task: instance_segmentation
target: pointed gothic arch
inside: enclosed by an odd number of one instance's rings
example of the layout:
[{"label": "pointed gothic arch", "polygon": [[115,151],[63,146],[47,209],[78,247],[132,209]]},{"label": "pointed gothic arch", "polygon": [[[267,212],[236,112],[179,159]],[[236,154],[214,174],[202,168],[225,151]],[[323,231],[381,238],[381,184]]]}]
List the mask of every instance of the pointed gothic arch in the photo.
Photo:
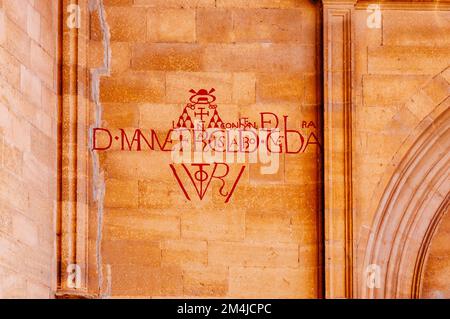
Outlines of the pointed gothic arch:
[{"label": "pointed gothic arch", "polygon": [[[374,264],[380,266],[381,272],[381,287],[374,289],[369,288],[363,274],[362,286],[362,298],[419,298],[423,267],[431,240],[440,220],[448,208],[450,199],[450,186],[448,182],[450,166],[450,112],[447,99],[447,107],[443,106],[444,110],[438,117],[425,128],[401,161],[388,184],[382,197],[375,215],[371,234],[368,241],[363,270],[368,266]],[[436,108],[442,110],[442,106]]]}]

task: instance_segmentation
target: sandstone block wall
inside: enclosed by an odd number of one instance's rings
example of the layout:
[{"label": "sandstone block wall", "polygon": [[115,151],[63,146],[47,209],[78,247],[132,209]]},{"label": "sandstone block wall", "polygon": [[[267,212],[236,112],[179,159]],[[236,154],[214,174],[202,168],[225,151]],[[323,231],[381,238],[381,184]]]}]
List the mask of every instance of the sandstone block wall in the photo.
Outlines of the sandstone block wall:
[{"label": "sandstone block wall", "polygon": [[55,290],[55,234],[57,131],[57,65],[56,61],[57,37],[57,1],[39,0],[1,0],[0,5],[0,298],[51,298]]},{"label": "sandstone block wall", "polygon": [[[413,146],[414,139],[408,138],[417,135],[420,129],[430,125],[441,112],[449,108],[450,84],[449,77],[450,51],[450,22],[448,12],[428,10],[424,11],[409,10],[405,9],[382,10],[382,23],[380,28],[367,28],[367,13],[364,9],[356,11],[355,22],[355,40],[356,95],[354,135],[354,231],[356,258],[356,266],[360,266],[365,254],[367,239],[372,229],[374,215],[386,186],[404,154]],[[429,263],[436,263],[436,267],[445,272],[445,261],[442,265],[437,258],[430,258]],[[436,285],[435,296],[448,296],[448,290],[442,290]],[[427,283],[424,296],[429,296],[433,293]],[[440,243],[445,236],[449,240],[448,233],[440,232]],[[411,181],[411,187],[418,187],[417,182]],[[364,270],[357,267],[359,273],[363,274]],[[436,268],[429,264],[430,269]],[[435,256],[439,254],[436,249]]]},{"label": "sandstone block wall", "polygon": [[[116,296],[179,297],[318,297],[320,293],[319,252],[318,247],[320,204],[320,148],[312,145],[304,154],[281,155],[279,173],[271,175],[260,175],[259,164],[248,165],[230,202],[226,205],[218,194],[220,184],[215,184],[202,201],[197,198],[187,202],[169,168],[171,154],[160,151],[124,152],[117,146],[99,154],[105,178],[104,220],[101,246],[103,287],[101,293]],[[131,133],[135,128],[156,129],[161,140],[181,113],[191,94],[190,89],[214,89],[219,113],[224,120],[232,122],[243,116],[260,123],[260,112],[274,112],[282,120],[284,115],[289,116],[288,127],[300,131],[302,121],[311,121],[320,126],[319,50],[318,7],[307,1],[130,1],[105,1],[105,20],[110,27],[112,60],[111,76],[102,77],[100,84],[103,127],[113,130],[122,128]],[[103,56],[102,29],[97,12],[92,12],[89,51],[92,66],[101,65]],[[93,231],[90,235],[93,250],[98,243]],[[235,176],[241,166],[233,164],[230,175]],[[95,288],[99,279],[92,275],[91,284]],[[94,211],[90,222],[98,220],[98,212]],[[320,136],[320,130],[309,129]]]},{"label": "sandstone block wall", "polygon": [[[77,159],[81,166],[90,165],[89,185],[85,191],[89,192],[88,249],[88,270],[88,293],[102,297],[178,297],[321,298],[324,273],[321,264],[323,243],[321,238],[322,190],[322,150],[314,145],[302,154],[281,154],[279,172],[271,175],[260,174],[261,164],[248,164],[230,202],[226,204],[219,194],[221,184],[215,181],[203,199],[186,200],[170,169],[171,155],[160,150],[124,151],[115,140],[111,149],[98,153],[99,162],[92,161],[91,153]],[[110,73],[99,78],[100,113],[96,113],[92,98],[87,123],[80,119],[80,136],[84,136],[95,122],[114,133],[123,128],[130,138],[136,129],[153,129],[161,142],[188,102],[190,89],[215,89],[219,114],[226,121],[233,122],[242,117],[258,122],[261,112],[272,112],[281,119],[288,115],[288,128],[321,135],[323,76],[320,68],[323,53],[319,3],[307,0],[104,0],[90,2],[91,12],[81,11],[83,22],[89,19],[89,27],[79,33],[88,35],[88,52],[78,52],[83,65],[86,59],[91,70],[105,65],[105,48],[111,51]],[[55,253],[56,229],[58,98],[57,40],[58,0],[0,0],[0,297],[54,297],[58,275]],[[449,11],[421,9],[412,1],[410,6],[383,8],[380,28],[368,28],[368,13],[362,5],[352,13],[354,26],[353,147],[353,272],[357,297],[364,278],[363,262],[375,215],[384,191],[405,153],[413,147],[418,134],[449,107],[450,68]],[[448,212],[431,242],[423,273],[422,297],[448,297]],[[105,197],[94,203],[92,188],[105,186]],[[232,164],[229,176],[236,176],[242,165]],[[301,129],[302,121],[314,122],[317,128]],[[344,267],[344,256],[340,256],[335,267]],[[332,94],[342,95],[341,84]],[[340,236],[341,228],[330,230]],[[106,10],[100,21],[99,9]],[[84,78],[79,83],[84,88]]]}]

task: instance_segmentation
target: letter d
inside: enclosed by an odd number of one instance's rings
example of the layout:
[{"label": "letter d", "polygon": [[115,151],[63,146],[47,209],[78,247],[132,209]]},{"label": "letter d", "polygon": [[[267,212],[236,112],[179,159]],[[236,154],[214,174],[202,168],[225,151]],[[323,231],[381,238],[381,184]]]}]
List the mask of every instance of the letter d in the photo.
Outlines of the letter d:
[{"label": "letter d", "polygon": [[[94,128],[93,131],[93,145],[92,149],[95,151],[104,151],[110,148],[112,144],[112,136],[109,130],[101,128]],[[109,142],[108,146],[104,147],[101,147],[97,146],[97,133],[98,131],[102,131],[107,133],[109,138]]]}]

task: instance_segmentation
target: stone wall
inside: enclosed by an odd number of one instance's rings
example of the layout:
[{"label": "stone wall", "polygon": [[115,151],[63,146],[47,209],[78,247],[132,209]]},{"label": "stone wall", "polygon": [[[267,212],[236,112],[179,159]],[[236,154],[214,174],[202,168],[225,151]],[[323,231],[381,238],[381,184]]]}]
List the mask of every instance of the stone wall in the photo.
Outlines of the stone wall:
[{"label": "stone wall", "polygon": [[57,1],[39,0],[1,0],[0,5],[0,298],[48,298],[53,296],[55,289],[55,246],[57,127],[57,65],[56,61],[57,37]]},{"label": "stone wall", "polygon": [[[450,25],[448,4],[437,1],[381,1],[381,20],[368,23],[367,1],[324,1],[323,12],[319,1],[295,0],[94,0],[82,3],[80,28],[75,30],[64,23],[64,68],[57,70],[58,0],[0,0],[0,297],[53,297],[57,288],[60,295],[107,297],[176,297],[311,298],[327,296],[342,297],[449,297],[448,286],[448,181],[440,182],[448,169],[448,117],[450,86]],[[175,164],[164,146],[168,132],[176,126],[192,96],[211,88],[222,121],[229,124],[244,118],[259,125],[273,125],[276,115],[285,138],[276,174],[261,174],[264,163],[231,163],[225,178],[215,178],[200,199],[194,184],[196,166]],[[56,223],[58,123],[58,87],[65,93],[62,99],[61,219]],[[382,281],[380,288],[369,291],[365,281],[367,261],[371,252],[381,268],[382,280],[393,280],[395,286]],[[333,128],[331,166],[322,168],[323,150],[323,113]],[[421,286],[413,293],[401,283],[412,281],[404,270],[418,261],[422,259]],[[67,280],[66,266],[80,264],[80,287]],[[297,152],[299,134],[317,136],[318,141]],[[108,149],[90,151],[92,128],[102,128],[97,142]],[[138,130],[154,145],[128,146]],[[416,160],[414,172],[407,171],[404,160]],[[233,194],[225,203],[224,189]],[[331,171],[331,178],[324,180],[322,173]],[[61,240],[57,259],[55,241]],[[63,75],[62,83],[57,83],[59,70]],[[349,158],[352,166],[340,165]],[[430,145],[420,145],[422,136]],[[324,245],[329,258],[324,263]],[[351,125],[352,138],[345,134]],[[404,177],[405,184],[394,183]]]},{"label": "stone wall", "polygon": [[[368,13],[364,10],[356,10],[355,30],[356,104],[354,110],[355,121],[354,128],[354,245],[356,253],[356,263],[359,280],[358,287],[363,286],[364,269],[360,268],[367,252],[367,239],[376,233],[375,224],[377,207],[384,205],[382,197],[390,180],[399,174],[397,170],[402,159],[411,149],[419,147],[415,142],[426,127],[433,126],[433,122],[450,106],[450,72],[448,67],[450,60],[450,23],[448,11],[420,10],[412,10],[406,7],[397,7],[393,5],[382,10],[382,22],[379,28],[369,29],[366,24]],[[423,181],[410,181],[408,186],[418,190]],[[432,214],[432,208],[422,214]],[[446,193],[439,195],[443,201]],[[391,243],[387,242],[385,248],[390,247]],[[429,286],[425,294],[430,295]],[[435,190],[429,189],[430,196]],[[416,197],[420,194],[417,190]]]},{"label": "stone wall", "polygon": [[[90,220],[94,223],[103,215],[101,247],[101,293],[115,296],[188,297],[318,297],[320,293],[319,251],[318,247],[320,224],[320,147],[313,145],[300,154],[281,154],[279,171],[274,175],[262,175],[259,169],[262,164],[247,164],[231,201],[227,205],[219,194],[220,183],[214,183],[203,199],[186,200],[169,167],[171,155],[158,149],[128,152],[120,151],[120,143],[113,143],[112,149],[98,153],[106,187],[104,204]],[[189,90],[214,89],[219,113],[224,121],[235,122],[242,116],[260,124],[260,112],[277,113],[282,128],[283,115],[288,116],[287,129],[314,133],[320,138],[320,118],[319,51],[318,7],[307,1],[131,1],[105,1],[105,20],[110,29],[111,75],[102,77],[100,83],[103,127],[118,135],[118,128],[125,129],[131,139],[135,128],[154,129],[162,142],[192,95]],[[102,65],[105,45],[102,41],[105,29],[96,10],[91,16],[90,58],[92,66]],[[229,184],[237,175],[242,165],[231,164]],[[290,150],[297,149],[296,133],[291,133]],[[302,129],[302,121],[313,121],[316,128]],[[89,237],[98,245],[97,234],[93,231]],[[93,276],[90,287],[96,287],[99,283]]]}]

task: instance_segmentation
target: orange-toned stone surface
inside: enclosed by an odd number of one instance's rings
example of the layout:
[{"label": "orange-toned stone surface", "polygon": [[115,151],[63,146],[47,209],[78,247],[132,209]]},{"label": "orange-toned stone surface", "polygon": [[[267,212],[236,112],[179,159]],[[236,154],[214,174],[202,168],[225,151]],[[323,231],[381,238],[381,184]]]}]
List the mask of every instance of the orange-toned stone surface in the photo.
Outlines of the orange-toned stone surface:
[{"label": "orange-toned stone surface", "polygon": [[2,0],[0,4],[0,298],[52,298],[56,289],[55,222],[56,211],[57,107],[57,77],[58,71],[56,59],[57,37],[57,2],[44,0]]},{"label": "orange-toned stone surface", "polygon": [[[170,297],[257,298],[361,298],[449,298],[448,204],[450,73],[449,3],[440,1],[381,1],[379,26],[368,20],[373,14],[366,1],[252,0],[103,0],[81,1],[80,29],[70,29],[66,22],[70,0],[0,0],[0,297],[52,297],[56,296],[166,298]],[[280,154],[279,169],[275,174],[261,174],[264,163],[230,164],[227,187],[245,166],[229,203],[220,194],[221,182],[215,179],[201,201],[187,175],[180,174],[178,181],[169,164],[173,163],[170,152],[161,151],[168,132],[175,125],[194,91],[213,88],[221,120],[234,123],[243,116],[261,126],[261,112],[275,113],[283,126],[284,115],[288,119],[287,129],[317,133],[323,148],[313,145],[300,154]],[[152,150],[142,143],[142,151],[124,151],[114,136],[132,138],[137,128],[158,141]],[[91,151],[93,127],[110,130],[112,146],[106,151]],[[79,266],[80,283],[67,280],[70,264]],[[290,131],[290,141],[282,148],[294,150],[296,133]],[[369,285],[368,269],[378,269],[374,275],[376,288]],[[108,145],[108,135],[98,135],[98,145]],[[59,48],[64,63],[60,71],[56,61]],[[183,173],[179,164],[174,165],[178,173]],[[190,201],[180,185],[185,185]],[[62,32],[58,36],[58,19]]]},{"label": "orange-toned stone surface", "polygon": [[[96,224],[101,213],[103,218],[101,241],[96,230],[89,233],[91,245],[91,269],[97,269],[96,247],[100,246],[101,264],[97,273],[91,276],[90,287],[93,291],[100,285],[100,294],[113,296],[168,297],[264,297],[314,298],[320,295],[318,242],[320,207],[320,148],[312,145],[305,154],[288,154],[280,156],[280,169],[276,175],[260,175],[260,164],[248,164],[230,202],[226,204],[218,192],[220,184],[213,182],[203,201],[193,195],[191,202],[185,198],[169,167],[172,161],[169,153],[160,150],[122,151],[118,145],[109,150],[98,153],[100,160],[98,168],[104,175],[105,197],[101,207],[92,210],[90,223]],[[320,105],[316,51],[319,43],[316,37],[318,8],[307,1],[280,2],[268,9],[266,4],[226,1],[200,1],[191,7],[182,1],[142,1],[124,2],[104,1],[105,19],[112,35],[107,44],[111,49],[111,74],[100,79],[100,101],[102,109],[102,127],[115,131],[119,128],[131,133],[137,128],[157,130],[160,141],[179,117],[190,96],[189,90],[214,89],[219,113],[225,121],[236,122],[241,116],[260,124],[260,112],[272,112],[279,116],[280,122],[287,115],[289,129],[301,130],[302,121],[311,121],[320,126]],[[102,65],[104,45],[100,42],[105,31],[97,11],[92,11],[89,50],[92,68]],[[242,166],[231,163],[231,174],[235,175]],[[320,130],[310,129],[320,135]]]},{"label": "orange-toned stone surface", "polygon": [[[420,10],[409,10],[405,7],[396,7],[392,10],[382,10],[383,19],[380,28],[367,28],[367,13],[364,9],[355,11],[355,78],[354,139],[353,161],[354,208],[353,212],[354,220],[353,230],[355,254],[355,268],[357,287],[363,291],[367,288],[364,282],[366,274],[364,260],[367,256],[367,240],[377,233],[376,222],[380,220],[381,215],[375,215],[377,208],[386,206],[386,199],[381,199],[390,179],[398,177],[398,168],[403,157],[420,148],[415,143],[427,126],[433,127],[433,122],[449,107],[450,83],[448,78],[450,59],[450,50],[448,32],[450,25],[448,11]],[[421,196],[421,185],[424,181],[410,179],[408,187],[416,190],[416,196]],[[432,273],[427,270],[422,279],[429,284],[423,292],[429,297],[433,289],[430,285],[433,279],[426,279]],[[450,275],[445,268],[439,268],[443,286],[448,287]],[[426,269],[433,269],[433,264],[441,265],[437,258],[430,258]],[[432,216],[434,209],[431,205],[420,214]],[[394,246],[389,240],[380,246],[387,250]],[[436,189],[427,189],[428,197],[434,196]],[[435,145],[436,152],[445,152],[445,144],[442,149]],[[403,297],[410,296],[410,291],[399,292]],[[444,172],[431,171],[429,178]],[[441,190],[440,200],[444,200],[447,194]],[[393,217],[397,212],[387,208]],[[385,276],[387,269],[383,268],[380,272]],[[425,169],[426,163],[415,170]],[[397,202],[403,202],[406,198],[399,198]],[[442,186],[448,186],[448,179]],[[410,239],[420,241],[419,237]],[[406,274],[397,274],[399,278]],[[403,213],[398,210],[398,217]]]},{"label": "orange-toned stone surface", "polygon": [[422,298],[442,299],[446,299],[450,298],[450,286],[448,283],[448,278],[450,270],[450,265],[449,261],[450,251],[448,243],[450,239],[450,216],[447,211],[442,220],[433,238],[429,249],[428,258],[424,271],[421,295]]}]

